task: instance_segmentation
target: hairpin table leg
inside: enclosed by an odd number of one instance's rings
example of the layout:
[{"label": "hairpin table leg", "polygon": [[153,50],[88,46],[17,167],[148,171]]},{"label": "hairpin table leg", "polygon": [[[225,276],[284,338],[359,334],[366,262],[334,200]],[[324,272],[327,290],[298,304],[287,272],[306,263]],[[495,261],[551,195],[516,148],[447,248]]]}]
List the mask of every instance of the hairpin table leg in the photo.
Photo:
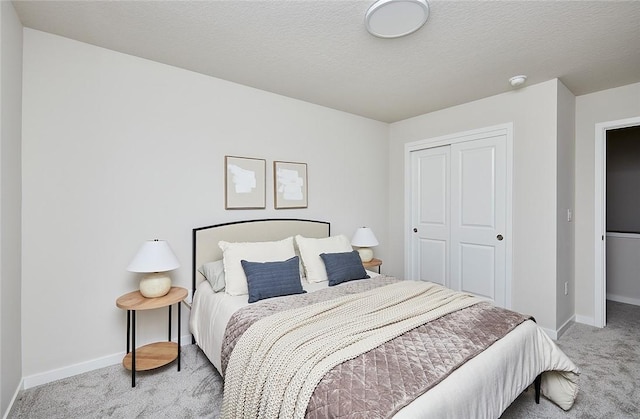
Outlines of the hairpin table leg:
[{"label": "hairpin table leg", "polygon": [[535,394],[535,400],[536,404],[539,404],[540,400],[541,386],[541,380],[542,372],[541,374],[537,376],[534,382]]},{"label": "hairpin table leg", "polygon": [[132,324],[131,343],[132,345],[131,350],[132,358],[131,356],[132,362],[132,369],[131,367],[132,375],[132,387],[135,387],[136,383],[135,384],[136,361],[136,347],[135,338],[136,334],[135,330],[136,326],[136,311],[131,309],[132,313]]}]

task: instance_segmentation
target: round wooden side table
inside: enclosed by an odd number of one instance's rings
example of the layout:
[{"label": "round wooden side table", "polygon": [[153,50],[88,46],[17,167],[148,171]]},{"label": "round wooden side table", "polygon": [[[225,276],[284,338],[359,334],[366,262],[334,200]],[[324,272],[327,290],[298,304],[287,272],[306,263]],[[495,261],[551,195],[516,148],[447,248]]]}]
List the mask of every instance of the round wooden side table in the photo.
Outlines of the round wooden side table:
[{"label": "round wooden side table", "polygon": [[[134,291],[121,296],[116,300],[116,307],[127,311],[127,353],[123,359],[123,366],[132,371],[132,387],[135,387],[135,371],[144,371],[164,366],[177,359],[177,367],[179,372],[181,367],[180,362],[181,309],[180,304],[187,296],[188,292],[184,287],[172,287],[166,296],[154,298],[146,298],[138,291]],[[136,349],[135,345],[136,329],[136,311],[156,309],[168,307],[169,314],[168,333],[168,341],[151,343]],[[173,304],[178,304],[177,310],[178,314],[178,332],[177,343],[171,341],[171,327],[172,313],[171,308]]]}]

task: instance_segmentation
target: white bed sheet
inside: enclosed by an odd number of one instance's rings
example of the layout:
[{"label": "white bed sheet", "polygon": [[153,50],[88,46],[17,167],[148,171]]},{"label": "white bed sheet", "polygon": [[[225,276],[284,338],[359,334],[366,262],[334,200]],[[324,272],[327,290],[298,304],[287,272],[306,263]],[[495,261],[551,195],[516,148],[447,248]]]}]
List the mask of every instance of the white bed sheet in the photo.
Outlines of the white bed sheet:
[{"label": "white bed sheet", "polygon": [[[202,281],[198,286],[192,302],[190,321],[190,330],[199,346],[221,374],[221,349],[226,327],[231,317],[236,311],[249,304],[247,295],[235,296],[228,295],[224,292],[215,293],[208,281]],[[308,292],[313,292],[328,287],[328,282],[312,283],[302,280],[303,288]],[[371,277],[378,276],[377,273],[367,271]]]},{"label": "white bed sheet", "polygon": [[[503,338],[450,374],[447,378],[398,412],[393,418],[433,418],[454,417],[497,418],[542,371],[561,371],[557,374],[547,374],[543,376],[542,393],[565,409],[570,408],[577,393],[576,381],[578,370],[575,365],[535,323],[527,321],[517,327]],[[215,367],[221,372],[221,348],[226,326],[234,312],[247,305],[247,296],[230,296],[224,293],[214,293],[209,283],[205,280],[199,284],[193,300],[190,322],[190,329],[200,347]],[[303,286],[309,293],[327,287],[326,283],[308,283],[304,281]]]}]

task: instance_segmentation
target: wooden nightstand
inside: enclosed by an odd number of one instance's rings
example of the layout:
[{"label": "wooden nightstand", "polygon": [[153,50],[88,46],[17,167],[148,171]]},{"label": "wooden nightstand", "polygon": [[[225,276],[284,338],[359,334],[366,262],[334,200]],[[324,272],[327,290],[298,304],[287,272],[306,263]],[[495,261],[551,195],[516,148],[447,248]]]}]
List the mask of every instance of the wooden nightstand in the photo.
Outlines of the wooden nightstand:
[{"label": "wooden nightstand", "polygon": [[[180,371],[180,351],[181,315],[180,302],[186,298],[188,293],[185,288],[177,287],[172,287],[167,295],[155,298],[146,298],[138,291],[133,291],[118,298],[116,302],[117,307],[127,311],[127,353],[123,360],[123,366],[132,371],[132,387],[135,387],[135,371],[144,371],[166,365],[176,359],[178,371]],[[135,345],[136,329],[136,311],[156,309],[168,306],[169,312],[168,341],[148,344],[136,349]],[[172,304],[178,304],[178,332],[177,343],[171,341],[171,308]]]},{"label": "wooden nightstand", "polygon": [[378,271],[379,274],[380,272],[380,267],[382,263],[383,262],[379,259],[373,258],[371,261],[367,262],[363,262],[363,265],[365,269],[369,269],[377,267]]}]

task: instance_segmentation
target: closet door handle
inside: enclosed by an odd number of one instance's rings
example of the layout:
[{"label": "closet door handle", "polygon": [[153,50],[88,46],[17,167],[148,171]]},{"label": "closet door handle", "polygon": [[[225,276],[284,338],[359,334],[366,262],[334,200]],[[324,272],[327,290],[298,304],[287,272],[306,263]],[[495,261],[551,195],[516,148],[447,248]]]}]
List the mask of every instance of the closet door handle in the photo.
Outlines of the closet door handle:
[{"label": "closet door handle", "polygon": [[503,236],[500,234],[499,233],[496,237],[498,241],[502,241],[503,240]]},{"label": "closet door handle", "polygon": [[413,228],[413,232],[416,233],[418,232],[418,229],[417,228]]}]

